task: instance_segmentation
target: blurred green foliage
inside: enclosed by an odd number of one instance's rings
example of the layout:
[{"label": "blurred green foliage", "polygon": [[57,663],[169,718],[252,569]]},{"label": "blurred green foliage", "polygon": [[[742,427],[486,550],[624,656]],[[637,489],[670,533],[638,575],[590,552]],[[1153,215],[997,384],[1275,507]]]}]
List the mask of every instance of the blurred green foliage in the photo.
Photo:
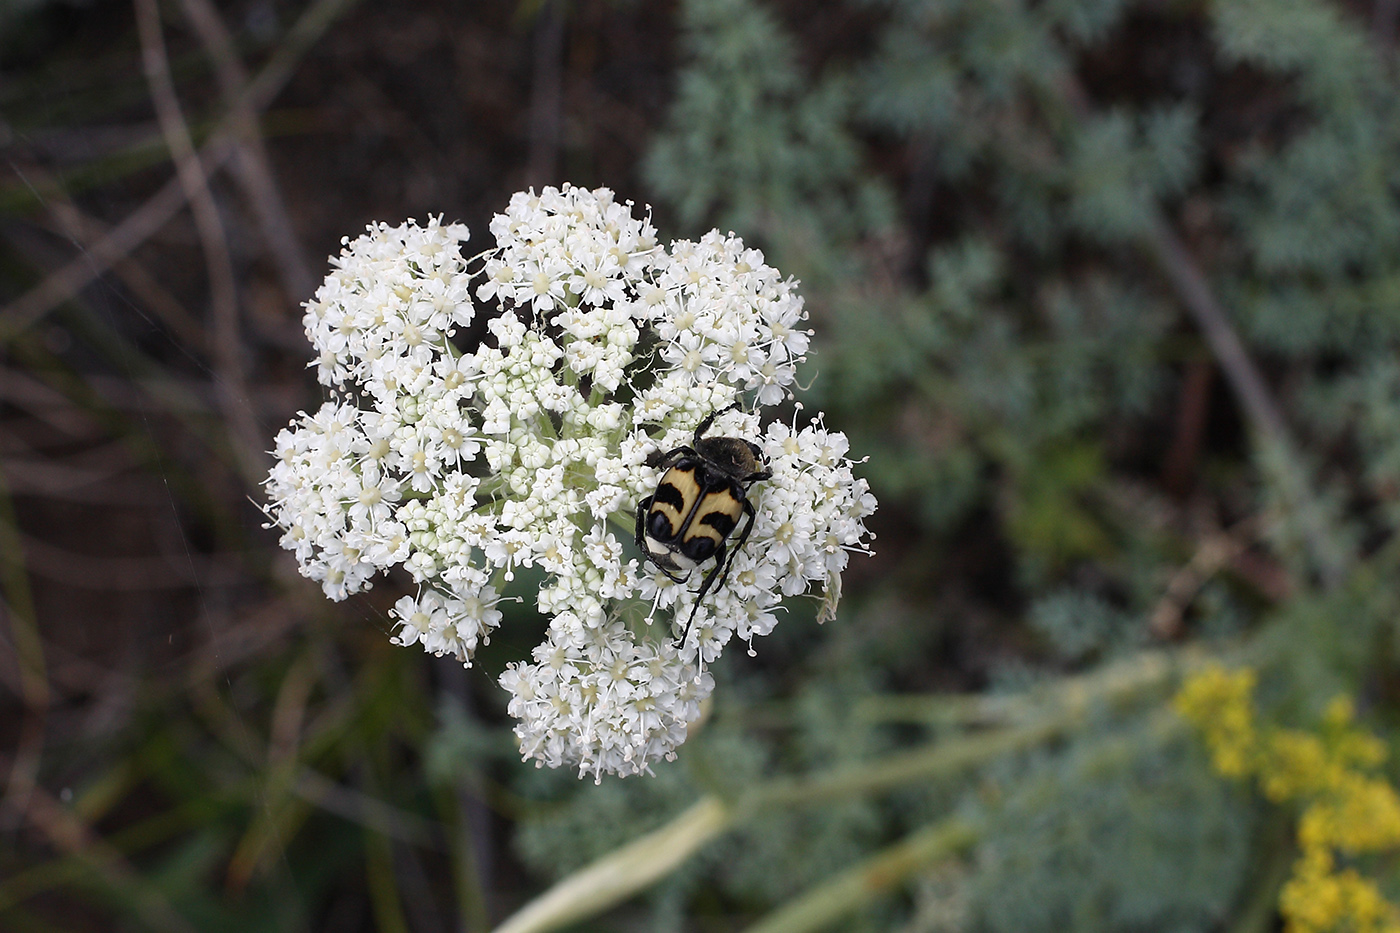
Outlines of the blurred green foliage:
[{"label": "blurred green foliage", "polygon": [[1200,751],[1184,735],[1171,738],[1106,730],[1091,742],[1078,742],[1063,753],[1034,763],[1026,772],[1001,781],[999,797],[988,805],[992,817],[970,881],[977,916],[968,924],[995,931],[1201,930],[1218,928],[1229,916],[1253,862],[1249,846],[1256,815],[1247,795],[1213,777]]},{"label": "blurred green foliage", "polygon": [[[521,179],[551,54],[567,78],[560,160],[577,184],[605,184],[653,205],[664,238],[732,228],[803,283],[816,346],[801,402],[847,433],[880,502],[875,558],[853,557],[838,618],[818,628],[811,604],[795,603],[777,632],[716,668],[715,706],[679,755],[652,778],[594,783],[520,764],[494,677],[535,642],[540,620],[520,604],[469,672],[388,645],[384,612],[402,581],[333,607],[274,554],[220,407],[199,250],[182,220],[107,277],[47,307],[33,325],[5,332],[2,409],[5,738],[0,926],[17,930],[480,930],[646,834],[683,855],[677,868],[589,910],[575,929],[719,929],[1208,931],[1272,929],[1295,816],[1219,779],[1166,703],[1180,673],[1211,657],[1257,665],[1269,718],[1308,723],[1338,693],[1357,696],[1366,725],[1396,743],[1400,583],[1400,96],[1393,3],[1251,0],[1172,5],[1128,0],[854,0],[818,5],[772,0],[681,0],[673,7],[579,0],[569,3],[424,4],[330,14],[284,104],[262,126],[307,250],[328,252],[366,220],[456,210],[477,232],[511,189],[564,179]],[[65,2],[0,9],[0,139],[11,171],[0,188],[0,298],[10,304],[124,218],[170,176],[134,71],[138,51],[127,5],[91,3],[88,33]],[[219,177],[248,333],[245,360],[267,434],[316,397],[303,368],[295,306],[235,185]],[[1240,396],[1239,369],[1204,335],[1187,290],[1161,266],[1165,238],[1181,247],[1283,422],[1279,437]],[[289,46],[301,6],[247,2],[223,10],[251,70]],[[168,5],[174,73],[200,128],[224,112],[198,44]],[[64,499],[34,477],[80,468],[130,487]],[[700,841],[680,839],[678,818],[698,801],[718,801],[725,821]],[[73,563],[68,556],[106,543],[103,562],[156,553],[154,562]],[[563,46],[545,42],[553,16],[563,16]],[[1374,869],[1393,896],[1397,875],[1388,861]]]}]

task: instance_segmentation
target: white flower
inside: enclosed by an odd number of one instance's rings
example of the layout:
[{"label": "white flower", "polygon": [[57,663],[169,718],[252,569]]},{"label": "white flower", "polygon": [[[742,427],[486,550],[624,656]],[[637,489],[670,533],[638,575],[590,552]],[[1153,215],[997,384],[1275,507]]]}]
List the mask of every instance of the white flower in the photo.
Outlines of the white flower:
[{"label": "white flower", "polygon": [[[779,622],[784,598],[817,590],[833,606],[850,551],[865,551],[870,537],[862,521],[876,508],[865,482],[853,476],[845,437],[819,421],[768,424],[735,403],[770,405],[787,399],[810,340],[797,288],[733,235],[712,234],[662,248],[649,221],[607,191],[567,187],[517,193],[489,226],[497,246],[474,258],[461,253],[467,230],[456,224],[375,224],[345,247],[303,317],[319,376],[333,398],[277,435],[265,509],[305,573],[336,600],[366,588],[376,573],[402,566],[420,588],[393,605],[394,641],[469,662],[503,619],[501,590],[523,566],[544,571],[534,608],[550,617],[547,639],[502,676],[524,756],[552,767],[567,764],[594,776],[646,772],[657,759],[673,757],[714,684],[706,669],[735,636],[749,643]],[[705,562],[680,584],[667,577],[632,544],[638,501],[655,492],[660,476],[648,456],[692,443],[697,424],[721,409],[710,434],[747,438],[761,447],[773,475],[747,489],[756,514],[744,548],[732,533],[727,577],[697,605],[696,592],[716,563]],[[457,331],[484,316],[487,339],[467,346]]]}]

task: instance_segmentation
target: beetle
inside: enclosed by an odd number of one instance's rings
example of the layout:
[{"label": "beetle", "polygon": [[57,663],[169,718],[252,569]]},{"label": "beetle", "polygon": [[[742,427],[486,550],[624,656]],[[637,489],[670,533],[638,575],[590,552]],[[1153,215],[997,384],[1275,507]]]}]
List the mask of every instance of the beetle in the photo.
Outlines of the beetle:
[{"label": "beetle", "polygon": [[[738,407],[737,403],[708,415],[695,430],[693,446],[680,446],[664,453],[656,450],[646,461],[649,467],[665,470],[654,494],[638,502],[635,531],[636,541],[646,560],[658,567],[673,582],[684,582],[696,567],[713,557],[716,563],[703,580],[682,638],[683,642],[701,602],[711,588],[721,582],[752,531],[756,512],[747,496],[750,485],[772,477],[760,448],[750,441],[732,437],[704,437],[718,415]],[[747,520],[732,550],[725,543],[745,515]]]}]

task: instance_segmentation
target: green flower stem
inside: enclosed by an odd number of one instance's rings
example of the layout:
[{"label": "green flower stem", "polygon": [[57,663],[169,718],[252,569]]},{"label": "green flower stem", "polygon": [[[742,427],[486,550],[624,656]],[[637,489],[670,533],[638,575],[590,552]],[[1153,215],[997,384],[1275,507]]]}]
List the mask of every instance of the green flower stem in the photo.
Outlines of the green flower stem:
[{"label": "green flower stem", "polygon": [[804,806],[879,792],[914,783],[947,777],[1011,753],[1038,745],[1063,733],[1079,719],[1077,714],[1032,725],[943,740],[905,753],[810,778],[781,778],[759,787],[744,795],[744,802],[754,810],[778,806]]},{"label": "green flower stem", "polygon": [[730,829],[735,821],[735,809],[712,795],[702,798],[668,824],[618,849],[568,877],[528,904],[496,929],[495,933],[531,933],[556,929],[597,914],[622,901],[667,875],[705,844]]},{"label": "green flower stem", "polygon": [[978,829],[966,820],[954,817],[928,826],[793,900],[747,929],[745,933],[805,933],[822,929],[844,916],[899,888],[913,875],[935,861],[963,853],[978,840]]},{"label": "green flower stem", "polygon": [[[811,777],[781,778],[750,789],[730,802],[708,794],[669,823],[568,876],[499,926],[495,933],[543,933],[600,913],[659,881],[706,844],[756,814],[777,806],[802,806],[878,792],[950,776],[1053,739],[1071,730],[1103,703],[1120,702],[1169,683],[1182,670],[1204,662],[1205,654],[1194,650],[1152,651],[1072,680],[1053,691],[1054,703],[1038,690],[1007,700],[1027,711],[1048,710],[1020,725],[943,739],[905,753]],[[915,855],[933,844],[917,834],[905,841]],[[837,894],[812,894],[818,904],[837,904]],[[885,853],[894,865],[897,847]]]},{"label": "green flower stem", "polygon": [[548,411],[541,407],[537,415],[529,420],[529,425],[541,436],[549,440],[558,440],[560,436],[550,419]]},{"label": "green flower stem", "polygon": [[1149,650],[1082,675],[1067,678],[1017,694],[972,696],[914,695],[878,695],[865,698],[856,705],[855,715],[865,721],[878,722],[919,723],[929,725],[1003,725],[1043,717],[1045,710],[1068,706],[1080,708],[1092,703],[1118,703],[1137,698],[1154,687],[1169,685],[1177,674],[1192,669],[1209,660],[1210,656],[1192,647],[1173,651]]},{"label": "green flower stem", "polygon": [[902,694],[898,695],[877,695],[863,698],[854,705],[853,716],[863,722],[874,723],[912,724],[934,727],[981,725],[988,726],[1004,724],[1009,717],[1003,705],[990,702],[988,697],[956,695],[946,697]]},{"label": "green flower stem", "polygon": [[754,814],[776,805],[802,805],[862,794],[947,775],[1054,736],[1060,728],[1034,727],[952,741],[863,767],[813,779],[772,782],[747,793],[734,803],[727,803],[715,795],[706,795],[669,823],[567,877],[506,920],[494,933],[544,933],[601,913],[659,881],[704,846]]}]

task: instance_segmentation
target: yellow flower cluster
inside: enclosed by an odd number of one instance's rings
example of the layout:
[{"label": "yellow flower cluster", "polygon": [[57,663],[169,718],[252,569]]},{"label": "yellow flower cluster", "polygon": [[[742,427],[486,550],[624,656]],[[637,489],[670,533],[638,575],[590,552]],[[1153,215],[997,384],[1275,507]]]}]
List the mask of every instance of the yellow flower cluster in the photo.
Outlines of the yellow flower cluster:
[{"label": "yellow flower cluster", "polygon": [[1280,911],[1287,918],[1289,931],[1355,931],[1359,933],[1391,933],[1397,929],[1396,908],[1382,896],[1374,883],[1351,868],[1337,872],[1334,858],[1327,849],[1306,849],[1295,866],[1293,875],[1280,893]]},{"label": "yellow flower cluster", "polygon": [[1225,777],[1244,778],[1255,770],[1254,757],[1259,743],[1255,729],[1252,695],[1256,682],[1255,671],[1246,668],[1231,672],[1217,666],[1212,666],[1195,675],[1185,683],[1175,699],[1175,706],[1179,714],[1201,730],[1216,770]]},{"label": "yellow flower cluster", "polygon": [[1400,848],[1400,796],[1389,782],[1373,773],[1386,756],[1385,743],[1354,725],[1354,707],[1345,697],[1331,702],[1316,733],[1258,724],[1252,697],[1257,677],[1252,669],[1229,671],[1217,666],[1205,669],[1187,680],[1174,701],[1178,712],[1201,731],[1216,772],[1231,778],[1256,777],[1266,798],[1278,803],[1297,801],[1303,805],[1297,837],[1302,854],[1280,895],[1280,909],[1287,922],[1287,933],[1400,933],[1400,909],[1385,899],[1374,882],[1350,868],[1338,869],[1337,858]]}]

